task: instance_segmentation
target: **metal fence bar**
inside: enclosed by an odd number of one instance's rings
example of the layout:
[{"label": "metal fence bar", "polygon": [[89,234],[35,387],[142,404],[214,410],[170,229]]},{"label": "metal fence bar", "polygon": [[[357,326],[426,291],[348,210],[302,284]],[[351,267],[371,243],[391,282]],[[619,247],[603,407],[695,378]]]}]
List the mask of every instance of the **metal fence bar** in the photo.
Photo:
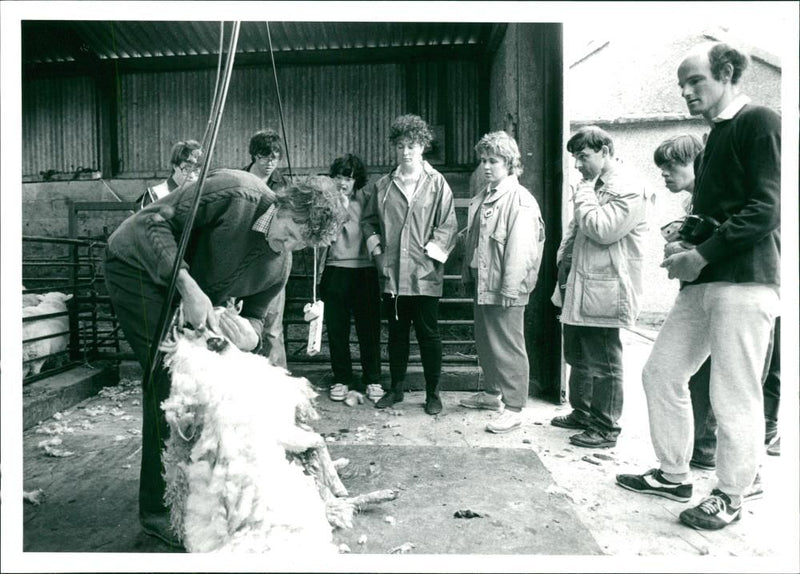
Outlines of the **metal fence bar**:
[{"label": "metal fence bar", "polygon": [[[98,296],[98,269],[102,254],[98,251],[105,248],[105,242],[90,238],[23,236],[23,243],[65,246],[69,252],[67,256],[37,257],[25,258],[22,262],[23,267],[38,275],[37,277],[23,277],[23,283],[32,286],[23,290],[23,294],[36,294],[54,291],[70,293],[74,296],[66,303],[67,310],[23,317],[23,325],[35,325],[37,321],[68,317],[69,329],[65,331],[62,327],[54,332],[23,338],[23,346],[27,347],[45,341],[68,337],[67,350],[51,352],[46,347],[39,350],[43,354],[23,360],[23,364],[45,361],[44,368],[40,373],[26,376],[22,383],[26,385],[81,364],[87,364],[97,359],[101,349],[119,349],[118,333],[111,329],[101,327],[101,323],[109,322],[113,325],[113,312],[109,307],[108,318],[100,307],[110,306],[108,300]],[[76,234],[75,207],[79,204],[71,204],[70,209],[71,221],[69,225],[72,235]],[[52,359],[69,358],[55,364]]]}]

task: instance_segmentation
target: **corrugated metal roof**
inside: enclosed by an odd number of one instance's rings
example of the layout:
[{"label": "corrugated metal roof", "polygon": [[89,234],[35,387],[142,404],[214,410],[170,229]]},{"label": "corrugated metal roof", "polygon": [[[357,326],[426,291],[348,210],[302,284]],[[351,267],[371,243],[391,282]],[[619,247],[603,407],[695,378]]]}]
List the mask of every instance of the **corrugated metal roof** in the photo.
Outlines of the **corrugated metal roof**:
[{"label": "corrugated metal roof", "polygon": [[[219,53],[220,23],[205,21],[48,21],[28,20],[22,22],[22,61],[30,64],[74,61],[84,58],[106,60],[177,56],[211,55]],[[241,22],[237,53],[251,53],[268,52],[268,26],[275,52],[290,52],[384,48],[465,46],[475,46],[487,43],[493,25],[482,23],[443,23],[421,22],[385,23],[375,22]]]}]

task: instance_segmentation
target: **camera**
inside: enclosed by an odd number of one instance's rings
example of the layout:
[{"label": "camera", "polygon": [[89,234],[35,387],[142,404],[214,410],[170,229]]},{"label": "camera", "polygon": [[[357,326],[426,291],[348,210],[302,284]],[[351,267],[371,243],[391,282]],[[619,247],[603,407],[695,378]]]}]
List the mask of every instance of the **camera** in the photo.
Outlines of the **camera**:
[{"label": "camera", "polygon": [[715,219],[709,216],[701,215],[687,215],[678,231],[678,234],[681,240],[694,245],[699,245],[711,237],[720,225]]},{"label": "camera", "polygon": [[678,241],[680,238],[679,231],[682,226],[684,222],[684,218],[683,218],[670,222],[661,227],[661,233],[663,238],[668,242]]}]

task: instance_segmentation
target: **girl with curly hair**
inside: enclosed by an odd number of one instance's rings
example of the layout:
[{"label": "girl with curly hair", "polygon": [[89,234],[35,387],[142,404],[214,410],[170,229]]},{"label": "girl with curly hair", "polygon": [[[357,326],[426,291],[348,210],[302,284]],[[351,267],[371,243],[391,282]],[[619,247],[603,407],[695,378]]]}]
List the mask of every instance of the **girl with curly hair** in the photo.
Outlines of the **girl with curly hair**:
[{"label": "girl with curly hair", "polygon": [[442,346],[438,326],[438,305],[443,287],[444,264],[455,244],[457,225],[452,192],[444,177],[423,159],[423,152],[433,139],[433,134],[425,121],[417,115],[399,116],[390,127],[390,142],[395,148],[398,165],[392,172],[383,176],[374,185],[362,216],[362,228],[367,248],[378,270],[389,330],[388,346],[391,378],[391,388],[376,404],[377,409],[389,407],[403,400],[405,378],[409,355],[410,328],[413,323],[420,350],[426,384],[425,412],[433,416],[442,410],[439,388],[442,358]]}]

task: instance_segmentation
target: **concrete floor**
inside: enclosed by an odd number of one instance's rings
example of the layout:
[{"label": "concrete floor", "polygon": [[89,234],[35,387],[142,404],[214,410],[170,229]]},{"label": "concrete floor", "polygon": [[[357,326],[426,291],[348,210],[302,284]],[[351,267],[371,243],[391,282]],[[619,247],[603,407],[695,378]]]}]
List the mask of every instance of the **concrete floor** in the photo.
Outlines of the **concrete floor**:
[{"label": "concrete floor", "polygon": [[[474,453],[478,448],[508,449],[522,457],[531,451],[549,474],[546,491],[552,504],[576,517],[579,527],[572,530],[590,538],[587,546],[575,545],[575,557],[597,553],[586,548],[623,561],[610,563],[612,569],[624,569],[625,560],[644,557],[657,570],[666,566],[662,558],[669,558],[671,567],[692,559],[690,569],[715,570],[722,564],[768,564],[767,571],[790,569],[797,563],[797,508],[787,507],[784,493],[798,485],[787,483],[797,464],[797,453],[764,458],[761,472],[766,492],[762,500],[748,502],[742,521],[714,533],[695,531],[678,523],[677,515],[690,505],[625,491],[614,484],[614,475],[620,472],[640,472],[657,465],[649,439],[646,410],[638,374],[652,344],[643,338],[623,330],[626,375],[624,412],[621,422],[623,431],[616,448],[594,450],[571,446],[567,439],[572,432],[549,425],[551,417],[569,412],[568,404],[559,406],[530,398],[524,412],[524,427],[505,435],[492,435],[483,429],[494,413],[466,410],[456,405],[466,392],[443,392],[444,411],[434,418],[423,413],[424,392],[409,392],[396,409],[376,410],[370,402],[353,407],[330,401],[323,392],[318,399],[319,420],[314,429],[326,436],[333,456],[355,446],[415,447],[420,452],[439,448],[450,457]],[[46,499],[40,506],[24,504],[24,551],[29,552],[165,552],[164,548],[138,532],[134,502],[138,472],[138,430],[141,425],[138,387],[134,385],[112,388],[69,409],[59,420],[49,418],[44,425],[68,425],[74,432],[57,435],[64,441],[58,447],[76,453],[71,457],[46,457],[39,442],[52,437],[41,433],[41,426],[24,432],[24,490],[43,489]],[[74,496],[68,494],[75,481],[96,481],[95,498],[116,501],[110,517],[82,517],[78,523]],[[712,489],[715,480],[713,472],[694,472],[695,504]],[[475,554],[494,554],[484,546],[474,548]],[[80,422],[90,419],[92,429],[81,429]],[[484,563],[469,561],[466,567],[469,571]],[[387,557],[380,567],[391,567],[393,557]],[[113,474],[112,484],[107,484],[109,471]],[[556,554],[539,549],[536,554]],[[495,569],[491,564],[479,568]]]},{"label": "concrete floor", "polygon": [[[551,474],[559,492],[573,508],[604,554],[615,556],[713,556],[758,557],[797,553],[795,540],[786,537],[788,526],[798,519],[797,509],[787,508],[781,493],[792,486],[787,483],[789,465],[796,465],[796,456],[764,457],[761,473],[765,491],[763,499],[749,502],[741,521],[721,531],[711,533],[696,531],[679,523],[678,514],[707,495],[715,484],[714,472],[694,471],[694,497],[690,503],[684,504],[657,497],[633,493],[616,486],[614,478],[617,473],[642,472],[658,465],[650,441],[645,399],[639,375],[652,343],[623,330],[625,349],[625,402],[621,425],[623,430],[616,447],[611,449],[586,449],[569,444],[568,437],[576,432],[551,426],[549,422],[554,416],[571,412],[567,404],[559,406],[529,398],[522,429],[503,435],[495,435],[484,431],[485,424],[496,414],[485,411],[472,411],[457,406],[458,400],[470,393],[448,393],[443,396],[444,411],[433,419],[423,413],[424,392],[407,393],[407,399],[396,408],[403,416],[393,416],[364,404],[353,408],[321,399],[322,418],[316,429],[321,432],[332,432],[341,426],[375,428],[375,434],[364,432],[361,438],[350,433],[339,434],[337,440],[347,444],[362,442],[378,444],[516,448],[526,448],[534,451]],[[610,460],[594,460],[595,464],[582,460],[593,452],[606,456]]]}]

